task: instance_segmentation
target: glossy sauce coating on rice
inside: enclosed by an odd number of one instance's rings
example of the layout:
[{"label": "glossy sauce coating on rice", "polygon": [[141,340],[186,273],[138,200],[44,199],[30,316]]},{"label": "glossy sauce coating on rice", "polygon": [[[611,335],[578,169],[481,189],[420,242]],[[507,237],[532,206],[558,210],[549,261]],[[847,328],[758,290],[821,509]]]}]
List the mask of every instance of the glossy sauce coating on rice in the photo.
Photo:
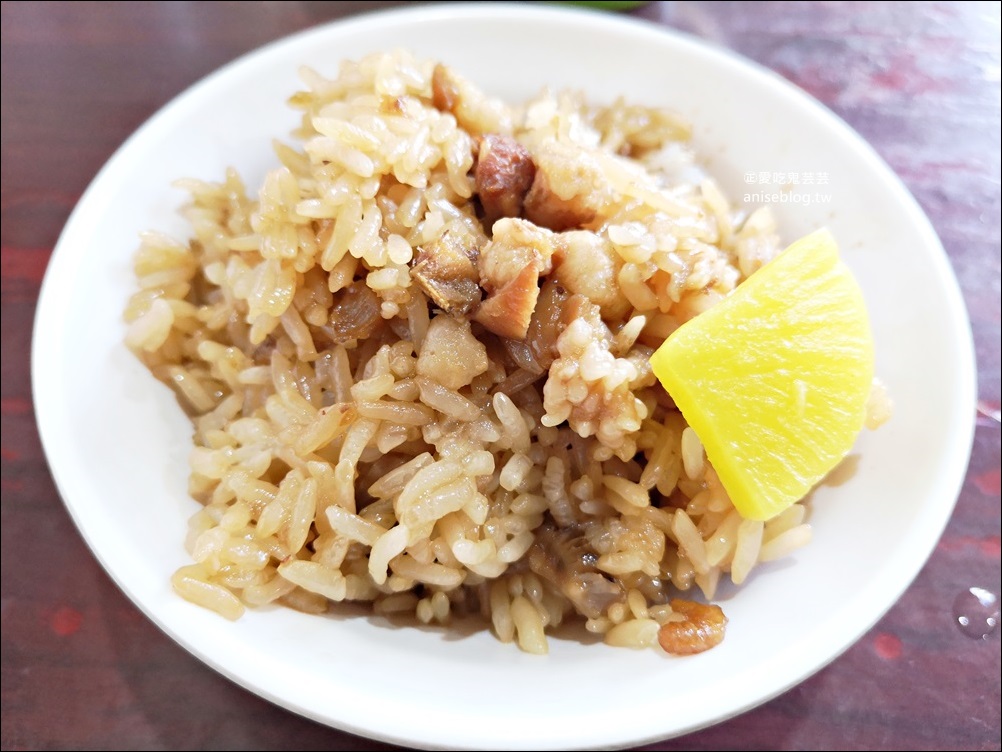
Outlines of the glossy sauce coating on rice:
[{"label": "glossy sauce coating on rice", "polygon": [[499,637],[535,654],[547,651],[545,631],[574,618],[615,646],[658,646],[682,654],[708,648],[723,638],[723,614],[692,600],[712,599],[722,575],[740,584],[759,561],[779,558],[811,538],[800,503],[765,524],[742,519],[733,508],[695,436],[651,372],[648,357],[673,329],[718,301],[780,250],[773,221],[766,209],[741,216],[693,163],[686,123],[663,111],[622,103],[595,107],[574,94],[543,94],[519,107],[491,99],[448,67],[397,53],[344,63],[333,80],[304,69],[305,89],[290,100],[303,114],[300,150],[278,144],[279,163],[253,197],[232,171],[221,184],[183,180],[193,199],[185,211],[195,234],[186,243],[148,232],[136,257],[137,291],[126,310],[127,342],[159,378],[173,387],[195,424],[189,491],[205,506],[192,518],[186,544],[194,562],[175,573],[172,585],[184,597],[236,619],[246,607],[275,602],[319,614],[338,601],[370,602],[375,614],[409,614],[426,623],[447,623],[455,614],[480,613]]}]

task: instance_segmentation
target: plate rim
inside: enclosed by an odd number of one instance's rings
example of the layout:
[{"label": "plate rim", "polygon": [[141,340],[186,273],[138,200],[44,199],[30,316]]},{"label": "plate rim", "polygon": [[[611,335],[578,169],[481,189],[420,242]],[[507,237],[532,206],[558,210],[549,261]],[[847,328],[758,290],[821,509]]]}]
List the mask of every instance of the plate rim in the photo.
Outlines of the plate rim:
[{"label": "plate rim", "polygon": [[451,746],[422,739],[382,733],[370,727],[356,727],[343,720],[309,712],[256,685],[218,663],[164,623],[112,568],[89,533],[62,469],[52,459],[58,420],[50,403],[39,399],[46,375],[41,372],[50,357],[44,350],[39,333],[51,330],[50,321],[62,319],[56,294],[61,284],[83,260],[86,254],[74,254],[68,240],[85,231],[90,218],[101,213],[100,190],[137,142],[142,142],[168,112],[175,111],[243,66],[276,55],[283,47],[297,45],[309,38],[419,20],[425,22],[460,19],[479,19],[515,15],[562,23],[572,19],[583,24],[600,24],[619,33],[642,34],[656,44],[675,44],[690,52],[722,59],[766,81],[773,90],[836,127],[869,164],[888,181],[895,192],[895,202],[902,205],[932,251],[930,258],[943,279],[941,287],[951,315],[965,324],[966,338],[956,344],[965,356],[960,366],[965,387],[957,401],[970,403],[970,420],[961,427],[956,456],[963,455],[965,461],[951,460],[947,477],[941,479],[944,490],[950,488],[953,502],[942,506],[938,529],[908,580],[900,584],[893,599],[861,630],[824,661],[772,691],[708,720],[654,736],[622,738],[615,746],[640,744],[690,733],[724,721],[768,701],[815,674],[846,651],[895,604],[922,569],[950,519],[962,487],[974,437],[977,384],[974,346],[966,308],[952,264],[930,221],[902,181],[864,138],[823,104],[775,72],[727,48],[676,30],[636,19],[613,16],[593,10],[502,3],[480,4],[461,3],[374,11],[313,26],[256,47],[206,75],[161,106],[119,146],[87,186],[67,220],[56,243],[41,285],[32,330],[31,357],[31,389],[39,435],[49,469],[62,501],[91,552],[123,593],[169,638],[205,664],[251,692],[293,712],[350,733],[397,744],[420,744],[442,749]]}]

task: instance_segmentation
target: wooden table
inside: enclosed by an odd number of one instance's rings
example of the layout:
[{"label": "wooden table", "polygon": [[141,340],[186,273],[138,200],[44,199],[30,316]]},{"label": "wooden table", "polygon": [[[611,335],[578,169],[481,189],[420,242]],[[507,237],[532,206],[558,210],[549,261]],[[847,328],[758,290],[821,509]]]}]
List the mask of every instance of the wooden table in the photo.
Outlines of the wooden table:
[{"label": "wooden table", "polygon": [[[2,23],[2,495],[2,749],[391,749],[297,717],[243,690],[206,667],[161,633],[113,584],[86,547],[61,503],[42,454],[31,402],[28,358],[33,312],[49,255],[68,214],[95,172],[132,131],[176,94],[223,63],[270,40],[312,25],[389,3],[278,2],[74,3],[3,2]],[[649,4],[634,14],[731,48],[780,73],[825,103],[867,138],[904,180],[929,215],[950,255],[970,312],[978,358],[980,408],[969,471],[952,520],[931,559],[902,599],[873,630],[830,666],[774,701],[715,727],[646,749],[1000,749],[1000,641],[998,631],[982,641],[965,637],[953,622],[950,604],[963,589],[976,585],[1000,593],[1000,52],[998,3],[670,2]]]}]

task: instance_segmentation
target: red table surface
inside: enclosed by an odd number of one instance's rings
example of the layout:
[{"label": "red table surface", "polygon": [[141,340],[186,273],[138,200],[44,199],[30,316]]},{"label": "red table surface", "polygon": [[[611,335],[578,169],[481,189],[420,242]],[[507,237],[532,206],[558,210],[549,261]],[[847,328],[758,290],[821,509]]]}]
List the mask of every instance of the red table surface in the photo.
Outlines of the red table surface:
[{"label": "red table surface", "polygon": [[[2,749],[393,749],[317,724],[270,704],[216,674],[165,636],[121,593],[88,550],[59,499],[40,446],[30,393],[29,350],[33,315],[48,258],[69,212],[97,171],[129,134],[176,94],[214,69],[263,43],[325,21],[397,3],[273,2],[2,3],[2,381]],[[970,466],[953,516],[932,557],[895,607],[849,651],[813,677],[755,710],[700,732],[646,746],[645,750],[720,749],[1000,749],[1000,641],[998,631],[981,641],[964,636],[952,621],[951,602],[969,586],[1000,589],[1000,3],[782,2],[669,2],[648,4],[632,14],[730,48],[770,68],[821,100],[867,139],[906,183],[927,213],[945,245],[967,303],[977,351],[980,408]]]}]

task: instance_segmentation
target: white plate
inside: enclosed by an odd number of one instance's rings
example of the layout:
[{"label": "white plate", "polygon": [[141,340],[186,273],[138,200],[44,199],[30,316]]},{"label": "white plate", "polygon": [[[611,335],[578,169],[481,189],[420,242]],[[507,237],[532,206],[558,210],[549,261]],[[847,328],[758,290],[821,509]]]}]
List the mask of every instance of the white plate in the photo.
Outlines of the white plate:
[{"label": "white plate", "polygon": [[[33,335],[33,383],[38,424],[52,471],[69,511],[96,556],[129,597],[170,636],[217,671],[281,706],[336,727],[383,740],[426,747],[531,749],[631,745],[696,730],[758,705],[811,675],[851,645],[892,606],[925,562],[952,511],[971,447],[975,376],[969,325],[951,267],[927,219],[891,171],[855,133],[816,102],[768,71],[690,38],[612,16],[550,8],[489,5],[468,7],[450,5],[373,15],[318,28],[269,45],[221,69],[168,104],[123,145],[88,188],[61,235],[46,276]],[[840,487],[821,487],[814,501],[815,541],[792,560],[765,568],[724,604],[731,623],[722,646],[686,660],[554,638],[549,657],[531,657],[483,632],[459,635],[436,629],[396,628],[364,615],[317,617],[282,609],[259,610],[232,624],[173,595],[168,576],[188,559],[182,547],[186,521],[197,505],[185,494],[190,427],[170,392],[155,381],[124,347],[121,313],[134,284],[130,264],[140,230],[156,228],[184,237],[188,230],[175,213],[184,197],[168,184],[182,175],[217,180],[231,164],[255,187],[271,164],[270,138],[285,137],[297,120],[283,103],[298,86],[297,67],[305,63],[333,76],[341,59],[398,46],[446,61],[490,92],[516,102],[546,86],[581,88],[594,101],[628,100],[676,108],[695,123],[697,144],[729,195],[738,198],[761,187],[746,182],[746,172],[827,173],[829,184],[812,189],[830,195],[830,203],[774,205],[787,240],[827,223],[867,296],[876,341],[877,369],[897,403],[892,422],[859,440],[857,473]]]}]

